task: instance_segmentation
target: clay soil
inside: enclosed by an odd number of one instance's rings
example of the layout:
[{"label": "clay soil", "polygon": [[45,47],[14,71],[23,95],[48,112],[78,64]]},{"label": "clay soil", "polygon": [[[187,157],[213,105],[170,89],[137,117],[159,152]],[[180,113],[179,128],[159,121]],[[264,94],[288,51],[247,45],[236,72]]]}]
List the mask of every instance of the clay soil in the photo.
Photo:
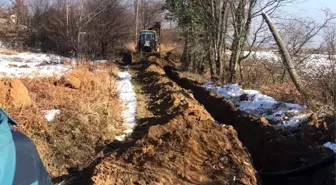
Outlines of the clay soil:
[{"label": "clay soil", "polygon": [[142,185],[149,184],[157,185],[162,184],[209,184],[218,185],[222,184],[235,185],[243,184],[245,185],[260,184],[257,174],[254,168],[250,157],[238,139],[237,134],[233,127],[217,123],[205,109],[205,108],[196,101],[191,93],[183,89],[168,78],[162,68],[152,63],[142,61],[132,65],[132,69],[136,74],[132,77],[141,83],[143,91],[149,95],[150,99],[148,110],[152,111],[149,117],[144,117],[138,120],[138,125],[134,132],[125,143],[111,143],[109,146],[109,151],[104,151],[105,155],[93,165],[87,169],[87,176],[92,177],[88,183],[93,184],[125,184],[129,185],[136,184]]}]

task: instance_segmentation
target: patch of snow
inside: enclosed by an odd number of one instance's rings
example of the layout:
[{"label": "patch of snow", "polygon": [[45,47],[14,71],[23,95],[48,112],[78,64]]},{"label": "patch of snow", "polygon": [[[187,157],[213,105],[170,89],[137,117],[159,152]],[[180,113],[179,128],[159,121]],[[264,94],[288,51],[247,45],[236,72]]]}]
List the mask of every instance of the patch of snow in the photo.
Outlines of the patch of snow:
[{"label": "patch of snow", "polygon": [[126,136],[126,134],[121,134],[123,135],[117,136],[115,137],[115,141],[116,140],[121,142],[125,140]]},{"label": "patch of snow", "polygon": [[301,105],[295,104],[280,102],[269,96],[265,95],[258,91],[254,90],[244,90],[237,84],[233,84],[222,86],[214,86],[212,82],[207,82],[204,87],[228,99],[240,109],[240,110],[253,115],[257,117],[265,117],[270,120],[276,123],[275,127],[282,128],[294,128],[307,119],[311,115],[300,113],[305,109]]},{"label": "patch of snow", "polygon": [[51,110],[43,111],[44,115],[45,115],[45,119],[49,122],[53,121],[54,120],[56,116],[61,114],[61,112],[62,111],[58,110],[54,109],[56,110]]},{"label": "patch of snow", "polygon": [[331,150],[335,153],[336,153],[336,144],[334,143],[328,142],[323,145],[323,146]]},{"label": "patch of snow", "polygon": [[18,53],[20,54],[10,55],[0,54],[0,78],[8,77],[11,78],[18,78],[27,77],[31,78],[38,77],[46,77],[56,75],[62,75],[73,68],[70,66],[61,65],[61,61],[67,61],[72,62],[72,59],[67,58],[56,55],[49,54],[31,53]]},{"label": "patch of snow", "polygon": [[[253,53],[252,51],[249,57],[251,59],[255,59],[269,61],[271,62],[276,61],[281,61],[281,58],[279,54],[277,54],[277,51],[254,51]],[[244,55],[246,55],[250,52],[246,51],[245,50]]]},{"label": "patch of snow", "polygon": [[126,126],[126,130],[123,132],[124,134],[115,138],[116,140],[123,141],[127,135],[132,134],[133,130],[136,125],[136,113],[137,103],[136,94],[134,91],[133,86],[131,82],[132,77],[131,76],[128,72],[119,72],[118,75],[119,79],[117,83],[117,87],[122,104],[125,108],[122,112],[121,115],[123,119],[124,125]]}]

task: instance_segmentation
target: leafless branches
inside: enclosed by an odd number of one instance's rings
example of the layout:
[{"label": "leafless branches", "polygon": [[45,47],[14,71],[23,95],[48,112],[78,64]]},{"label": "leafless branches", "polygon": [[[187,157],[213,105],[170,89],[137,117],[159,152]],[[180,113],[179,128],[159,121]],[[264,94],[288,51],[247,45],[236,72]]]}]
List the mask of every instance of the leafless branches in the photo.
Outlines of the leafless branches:
[{"label": "leafless branches", "polygon": [[56,0],[52,1],[40,0],[32,0],[29,5],[32,13],[31,22],[31,36],[30,45],[41,47],[43,51],[52,51],[67,55],[72,53],[78,56],[91,54],[90,55],[94,56],[98,55],[102,56],[106,56],[110,49],[113,47],[128,34],[132,24],[132,19],[125,20],[125,17],[132,17],[133,14],[127,1],[101,0]]}]

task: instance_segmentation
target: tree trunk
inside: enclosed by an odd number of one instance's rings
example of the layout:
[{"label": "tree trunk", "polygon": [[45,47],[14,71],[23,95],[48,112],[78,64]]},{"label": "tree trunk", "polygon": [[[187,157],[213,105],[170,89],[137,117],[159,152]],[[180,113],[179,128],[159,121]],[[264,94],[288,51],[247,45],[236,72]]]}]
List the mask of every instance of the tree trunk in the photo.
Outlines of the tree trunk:
[{"label": "tree trunk", "polygon": [[80,36],[81,38],[81,34],[80,30],[78,30],[77,37],[77,57],[80,58],[81,58],[81,48],[80,50],[81,44],[80,43],[81,41]]},{"label": "tree trunk", "polygon": [[106,53],[107,43],[105,41],[101,41],[101,56],[105,58],[104,59],[106,58]]},{"label": "tree trunk", "polygon": [[245,81],[244,80],[243,77],[244,79],[243,72],[243,68],[241,62],[243,61],[239,61],[238,63],[239,67],[240,79],[241,81]]},{"label": "tree trunk", "polygon": [[220,78],[221,76],[221,68],[222,68],[220,59],[217,57],[216,61],[215,59],[216,69],[216,76]]},{"label": "tree trunk", "polygon": [[234,28],[234,32],[232,45],[231,50],[232,52],[230,60],[230,76],[229,80],[231,84],[232,83],[236,82],[236,77],[237,67],[241,53],[243,48],[241,48],[242,44],[242,42],[245,36],[243,34],[245,18],[245,5],[246,1],[244,0],[240,0],[238,4],[237,8],[234,12],[233,17],[235,19],[232,23]]},{"label": "tree trunk", "polygon": [[285,81],[287,68],[283,70],[281,77],[281,82],[283,83]]},{"label": "tree trunk", "polygon": [[240,53],[240,40],[239,36],[235,36],[234,40],[232,44],[232,52],[230,60],[230,75],[229,82],[232,83],[236,81],[236,75],[237,67],[239,59]]},{"label": "tree trunk", "polygon": [[211,78],[214,77],[214,70],[213,65],[210,54],[211,53],[207,52],[207,58],[209,62],[209,65]]},{"label": "tree trunk", "polygon": [[[188,62],[189,56],[189,32],[190,31],[186,30],[185,37],[185,41],[182,57],[182,59],[181,59],[183,63],[183,66],[184,70],[188,70],[189,68],[189,60]],[[186,29],[188,29],[187,27]]]},{"label": "tree trunk", "polygon": [[275,40],[280,50],[281,55],[283,59],[284,64],[288,71],[293,82],[297,89],[302,95],[307,96],[307,94],[304,89],[301,81],[300,78],[297,73],[291,60],[291,58],[286,47],[284,42],[278,32],[275,26],[271,21],[267,14],[266,15],[263,11],[262,15],[266,22],[269,28],[272,33]]}]

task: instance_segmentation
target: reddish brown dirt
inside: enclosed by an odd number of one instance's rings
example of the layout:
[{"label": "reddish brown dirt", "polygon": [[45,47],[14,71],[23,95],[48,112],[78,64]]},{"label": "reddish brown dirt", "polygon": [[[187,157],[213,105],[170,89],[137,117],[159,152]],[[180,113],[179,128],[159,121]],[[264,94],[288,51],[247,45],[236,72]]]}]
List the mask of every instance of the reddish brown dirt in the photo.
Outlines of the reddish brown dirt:
[{"label": "reddish brown dirt", "polygon": [[[234,105],[224,98],[210,92],[195,82],[181,77],[170,67],[165,67],[166,71],[169,76],[181,86],[192,91],[195,98],[202,104],[217,121],[231,125],[237,130],[239,138],[249,151],[253,159],[254,164],[258,170],[265,172],[276,172],[298,168],[318,161],[323,157],[332,153],[330,151],[321,145],[327,141],[334,141],[335,137],[334,124],[316,128],[315,120],[313,119],[308,123],[294,131],[282,130],[277,130],[273,127],[261,119],[257,119],[244,113],[239,111]],[[312,173],[302,175],[301,177],[264,179],[264,184],[296,184],[310,184],[319,185],[326,184],[331,185],[335,184],[335,165]]]},{"label": "reddish brown dirt", "polygon": [[248,155],[244,150],[233,127],[217,124],[208,112],[195,100],[191,94],[181,88],[165,76],[161,68],[153,65],[145,70],[144,63],[139,63],[134,65],[134,69],[140,71],[136,78],[143,82],[143,86],[145,90],[151,97],[151,107],[149,107],[154,116],[146,119],[140,120],[138,126],[129,140],[132,146],[121,149],[114,145],[114,152],[107,157],[104,157],[95,168],[93,177],[91,179],[94,184],[137,184],[141,185],[150,184],[156,185],[163,184],[211,184],[215,185],[226,184],[244,184],[248,185],[259,184],[255,170]]}]

